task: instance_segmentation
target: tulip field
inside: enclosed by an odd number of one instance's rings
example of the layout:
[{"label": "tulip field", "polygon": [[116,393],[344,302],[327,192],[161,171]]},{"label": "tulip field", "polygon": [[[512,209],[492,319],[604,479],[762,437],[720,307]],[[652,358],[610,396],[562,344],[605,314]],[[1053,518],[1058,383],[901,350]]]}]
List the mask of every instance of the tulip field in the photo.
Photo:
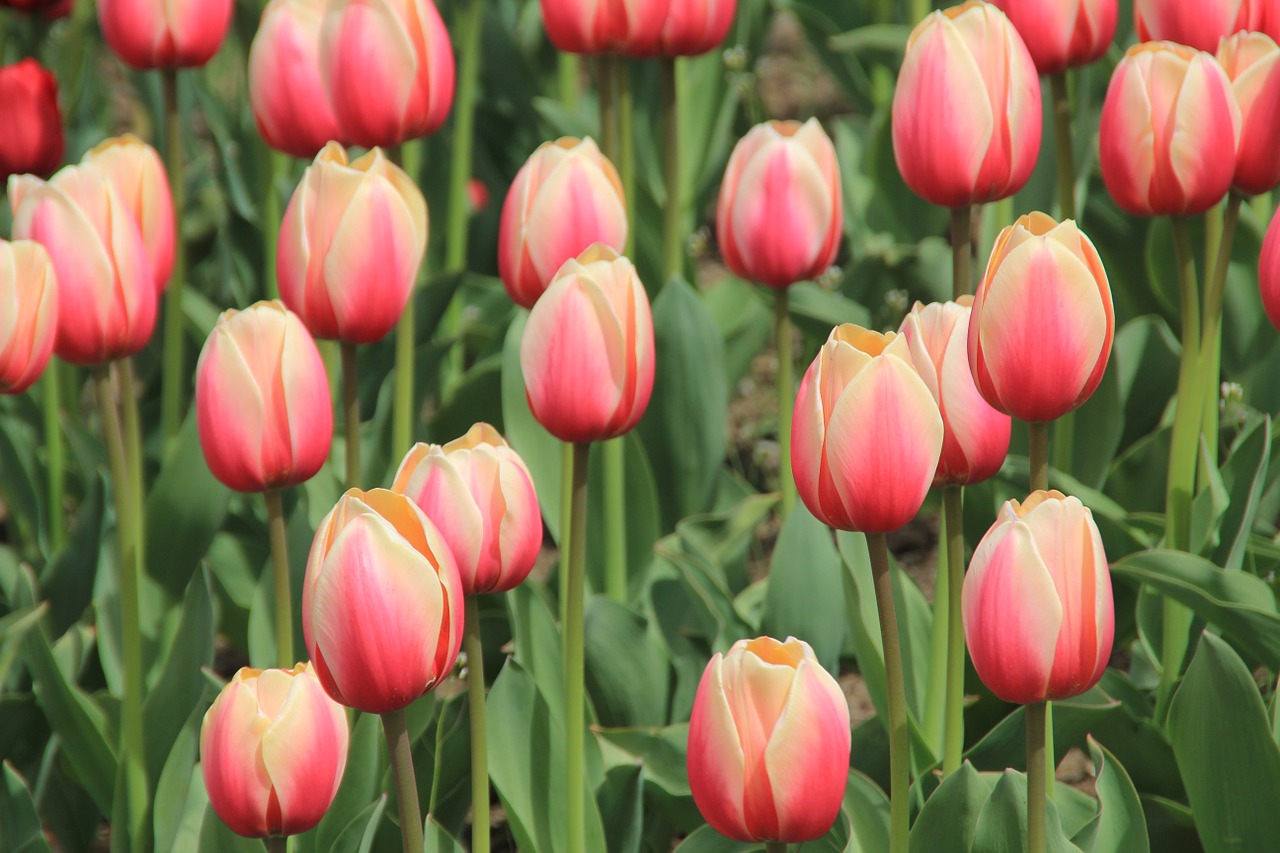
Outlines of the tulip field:
[{"label": "tulip field", "polygon": [[1280,0],[912,0],[0,0],[0,853],[1267,853],[1280,845],[1280,356]]}]

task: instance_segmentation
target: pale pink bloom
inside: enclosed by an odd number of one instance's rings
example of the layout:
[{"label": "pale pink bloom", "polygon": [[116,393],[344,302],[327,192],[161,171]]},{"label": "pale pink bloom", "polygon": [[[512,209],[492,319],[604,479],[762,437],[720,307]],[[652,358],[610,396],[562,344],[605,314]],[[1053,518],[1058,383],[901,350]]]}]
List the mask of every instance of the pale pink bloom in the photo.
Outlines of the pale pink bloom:
[{"label": "pale pink bloom", "polygon": [[691,56],[704,54],[714,49],[724,41],[733,24],[737,8],[737,0],[671,0],[661,37],[661,53],[666,56]]},{"label": "pale pink bloom", "polygon": [[1233,93],[1241,112],[1241,127],[1233,185],[1239,191],[1250,195],[1268,192],[1280,184],[1280,94],[1280,48],[1270,36],[1254,32],[1242,32],[1223,41],[1218,49],[1217,57],[1232,84]]},{"label": "pale pink bloom", "polygon": [[214,56],[226,36],[233,14],[233,0],[204,0],[181,2],[174,0],[97,0],[98,18],[103,36],[112,50],[127,64],[138,69],[201,67]]},{"label": "pale pink bloom", "polygon": [[1117,0],[991,0],[994,4],[1005,12],[1020,34],[1040,74],[1045,75],[1059,74],[1067,69],[1089,64],[1101,58],[1110,46],[1117,28],[1118,8]]},{"label": "pale pink bloom", "polygon": [[544,26],[551,43],[559,50],[570,53],[589,54],[619,53],[635,57],[653,56],[660,51],[662,34],[672,0],[540,0]]},{"label": "pale pink bloom", "polygon": [[20,240],[11,243],[0,239],[0,394],[18,394],[31,386],[43,371],[51,355],[57,330],[58,292],[54,267],[44,247],[32,241]]},{"label": "pale pink bloom", "polygon": [[84,155],[82,164],[99,170],[108,178],[137,225],[153,272],[157,293],[163,292],[169,282],[173,266],[175,231],[175,219],[170,188],[164,164],[156,150],[131,133],[103,141]]}]

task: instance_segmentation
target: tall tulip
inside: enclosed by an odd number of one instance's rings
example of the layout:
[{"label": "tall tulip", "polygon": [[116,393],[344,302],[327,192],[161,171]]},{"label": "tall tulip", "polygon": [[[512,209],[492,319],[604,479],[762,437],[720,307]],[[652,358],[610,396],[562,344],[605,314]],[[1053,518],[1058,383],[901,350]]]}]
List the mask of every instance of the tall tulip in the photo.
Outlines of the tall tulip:
[{"label": "tall tulip", "polygon": [[53,74],[33,59],[25,59],[15,64],[0,67],[0,115],[6,116],[6,129],[0,136],[0,180],[7,180],[10,175],[29,173],[46,176],[55,171],[62,160],[64,149],[62,118],[59,108],[57,82]]},{"label": "tall tulip", "polygon": [[97,0],[98,18],[103,35],[109,46],[125,63],[136,69],[179,68],[204,66],[220,48],[230,25],[233,9],[233,0],[203,0],[197,3],[176,3],[165,0]]},{"label": "tall tulip", "polygon": [[45,248],[38,243],[22,240],[11,242],[0,239],[0,326],[0,394],[18,394],[31,386],[43,371],[52,352],[57,328],[58,293],[54,268]]},{"label": "tall tulip", "polygon": [[661,53],[665,56],[697,56],[713,50],[725,40],[732,26],[737,9],[737,0],[671,0],[661,37]]},{"label": "tall tulip", "polygon": [[1161,41],[1176,42],[1201,51],[1213,52],[1217,47],[1220,39],[1241,28],[1242,19],[1247,13],[1243,7],[1250,0],[1197,0],[1189,3],[1184,0],[1134,0],[1134,16],[1137,35],[1140,42]]},{"label": "tall tulip", "polygon": [[670,5],[677,4],[683,0],[540,0],[544,27],[551,42],[560,51],[582,54],[599,54],[616,53],[636,57],[653,56],[659,52]]},{"label": "tall tulip", "polygon": [[1117,28],[1118,0],[1006,0],[991,0],[1006,14],[1017,29],[1041,75],[1056,75],[1070,68],[1090,64],[1103,56],[1112,43]]},{"label": "tall tulip", "polygon": [[174,212],[169,183],[160,156],[154,149],[131,133],[101,142],[84,156],[82,163],[97,169],[107,177],[132,215],[139,229],[152,270],[157,291],[162,292],[168,284],[173,267],[175,232]]},{"label": "tall tulip", "polygon": [[1232,84],[1234,95],[1241,112],[1241,127],[1233,186],[1245,194],[1267,193],[1280,184],[1280,158],[1275,155],[1280,146],[1280,48],[1270,36],[1255,32],[1241,32],[1223,41],[1218,49],[1217,57]]}]

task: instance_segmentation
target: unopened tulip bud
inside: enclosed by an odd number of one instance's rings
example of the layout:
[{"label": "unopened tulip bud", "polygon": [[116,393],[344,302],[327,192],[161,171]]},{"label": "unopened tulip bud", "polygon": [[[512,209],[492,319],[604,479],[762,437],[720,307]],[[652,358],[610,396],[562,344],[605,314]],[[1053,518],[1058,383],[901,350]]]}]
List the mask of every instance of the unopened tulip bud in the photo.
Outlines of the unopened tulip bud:
[{"label": "unopened tulip bud", "polygon": [[737,8],[737,0],[671,0],[661,39],[661,53],[668,57],[701,55],[714,49],[724,41],[733,23]]},{"label": "unopened tulip bud", "polygon": [[83,164],[97,169],[107,177],[132,215],[141,235],[152,270],[157,292],[161,292],[167,287],[173,268],[175,229],[174,213],[170,188],[164,164],[156,150],[131,134],[103,141],[88,152],[82,160]]},{"label": "unopened tulip bud", "polygon": [[1280,48],[1270,36],[1254,32],[1242,32],[1223,41],[1218,49],[1217,57],[1231,82],[1236,101],[1241,112],[1241,127],[1233,185],[1239,191],[1250,195],[1268,192],[1280,184],[1280,101]]},{"label": "unopened tulip bud", "polygon": [[995,5],[1005,12],[1023,40],[1040,75],[1056,75],[1070,68],[1089,64],[1101,58],[1110,46],[1117,28],[1118,8],[1117,0],[991,0]]},{"label": "unopened tulip bud", "polygon": [[57,329],[58,293],[54,268],[44,247],[38,243],[22,240],[11,242],[0,240],[0,314],[0,394],[18,394],[31,386],[43,371],[52,352]]},{"label": "unopened tulip bud", "polygon": [[1139,42],[1165,41],[1174,42],[1211,53],[1217,49],[1220,39],[1242,28],[1242,15],[1247,16],[1242,7],[1248,0],[1148,0],[1134,0],[1134,20]]},{"label": "unopened tulip bud", "polygon": [[25,59],[15,64],[0,67],[0,114],[5,117],[5,130],[0,133],[0,180],[5,180],[11,175],[29,173],[46,177],[58,168],[64,154],[64,134],[58,102],[57,82],[53,74],[33,59]]},{"label": "unopened tulip bud", "polygon": [[166,0],[97,0],[98,18],[103,36],[114,53],[134,69],[199,67],[207,63],[221,46],[231,22],[233,10],[233,0],[203,0],[183,3]]},{"label": "unopened tulip bud", "polygon": [[616,53],[636,57],[653,56],[660,51],[663,29],[670,5],[681,0],[571,0],[541,0],[543,23],[549,39],[558,50],[578,54],[601,54]]}]

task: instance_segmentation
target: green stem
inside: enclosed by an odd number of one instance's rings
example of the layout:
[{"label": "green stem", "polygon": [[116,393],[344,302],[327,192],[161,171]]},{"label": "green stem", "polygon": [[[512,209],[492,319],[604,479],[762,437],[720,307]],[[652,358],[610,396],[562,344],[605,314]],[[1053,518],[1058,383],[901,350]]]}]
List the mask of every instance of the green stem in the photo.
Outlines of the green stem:
[{"label": "green stem", "polygon": [[464,635],[464,647],[467,659],[467,678],[470,714],[471,743],[472,823],[471,853],[490,853],[490,803],[487,746],[487,733],[484,664],[478,598],[469,595],[466,599],[466,613]]},{"label": "green stem", "polygon": [[446,723],[447,701],[437,694],[433,699],[438,710],[435,722],[433,763],[432,774],[428,799],[428,814],[436,814],[442,789],[441,781],[443,777],[444,767],[444,746],[446,735]]},{"label": "green stem", "polygon": [[629,227],[625,254],[633,257],[637,233],[635,212],[636,206],[635,178],[634,121],[634,97],[630,83],[630,74],[627,58],[620,56],[613,58],[617,91],[618,153],[618,166],[623,189]]},{"label": "green stem", "polygon": [[360,447],[360,410],[359,406],[357,353],[356,344],[341,342],[340,346],[342,367],[343,403],[345,421],[346,479],[346,488],[358,488],[361,482]]},{"label": "green stem", "polygon": [[792,475],[791,456],[791,440],[793,411],[795,403],[791,325],[789,315],[789,290],[782,288],[774,291],[775,325],[775,340],[778,364],[777,381],[780,484],[782,513],[784,518],[789,515],[796,499],[796,486]]},{"label": "green stem", "polygon": [[49,522],[48,526],[50,555],[58,552],[66,542],[65,492],[65,453],[62,435],[60,395],[60,360],[53,359],[48,362],[42,381],[42,393],[48,485]]},{"label": "green stem", "polygon": [[663,256],[663,285],[674,277],[683,274],[684,258],[684,237],[681,226],[683,210],[683,202],[680,179],[680,140],[678,84],[679,76],[679,59],[673,57],[660,59],[660,81],[663,116],[664,140],[663,144],[666,197],[664,209]]},{"label": "green stem", "polygon": [[614,59],[606,54],[596,58],[597,82],[599,109],[599,123],[600,145],[602,152],[614,165],[619,165],[618,154],[617,110],[614,93]]},{"label": "green stem", "polygon": [[961,604],[964,575],[963,498],[962,486],[944,486],[943,495],[947,559],[947,653],[943,763],[943,778],[960,768],[964,741],[964,695],[965,649]]},{"label": "green stem", "polygon": [[628,572],[627,559],[625,437],[619,437],[602,443],[603,456],[605,535],[605,592],[614,600],[625,603],[628,597]]},{"label": "green stem", "polygon": [[889,853],[907,853],[909,826],[908,802],[910,758],[907,722],[907,712],[902,659],[886,540],[883,533],[866,535],[869,551],[881,631],[888,698],[888,717],[887,726],[890,743],[890,780],[891,830]]},{"label": "green stem", "polygon": [[572,546],[570,525],[573,508],[573,496],[572,485],[574,469],[574,444],[570,442],[561,442],[560,536],[559,547],[559,615],[562,626],[566,622],[568,591],[568,575]]},{"label": "green stem", "polygon": [[585,853],[585,821],[584,742],[585,738],[584,655],[584,601],[588,471],[590,447],[588,443],[574,444],[572,491],[572,510],[569,522],[571,548],[567,582],[566,619],[563,628],[564,637],[566,801],[566,832],[568,853]]},{"label": "green stem", "polygon": [[279,190],[279,178],[286,168],[287,162],[284,155],[264,145],[266,155],[267,177],[263,191],[263,227],[262,232],[264,259],[264,284],[263,291],[268,299],[279,299],[279,292],[277,274],[277,254],[280,228],[282,217],[282,202]]},{"label": "green stem", "polygon": [[767,841],[765,845],[765,853],[787,853],[788,849],[788,844],[780,841]]},{"label": "green stem", "polygon": [[1031,492],[1049,489],[1048,466],[1049,426],[1047,422],[1040,423],[1028,422],[1028,430],[1030,473],[1029,482]]},{"label": "green stem", "polygon": [[[1220,391],[1221,355],[1223,320],[1223,305],[1233,243],[1243,199],[1242,195],[1232,192],[1225,205],[1220,238],[1212,272],[1204,296],[1204,310],[1200,349],[1200,387],[1204,395],[1201,428],[1213,465],[1217,459],[1220,417],[1218,403]],[[1207,478],[1210,472],[1202,471],[1201,478]]]},{"label": "green stem", "polygon": [[559,98],[563,106],[570,112],[576,111],[578,102],[579,76],[579,59],[577,55],[564,52],[559,52],[557,69],[558,75]]},{"label": "green stem", "polygon": [[267,853],[287,853],[288,849],[288,836],[273,836],[264,839],[264,843],[266,848]]},{"label": "green stem", "polygon": [[1060,220],[1075,220],[1077,216],[1075,200],[1075,182],[1072,125],[1072,111],[1069,94],[1066,72],[1050,76],[1053,105],[1053,112],[1057,157],[1058,193]]},{"label": "green stem", "polygon": [[1046,771],[1046,703],[1035,703],[1025,706],[1026,720],[1027,778],[1028,782],[1027,853],[1045,853],[1046,847],[1047,776]]},{"label": "green stem", "polygon": [[264,494],[268,520],[268,529],[274,577],[275,605],[275,627],[278,667],[288,669],[295,665],[293,645],[293,610],[290,586],[290,571],[287,552],[286,526],[281,492],[272,489]]},{"label": "green stem", "polygon": [[[415,293],[411,292],[395,331],[394,381],[392,421],[392,442],[393,454],[403,453],[411,445],[416,417],[414,406],[414,356],[416,327],[415,318]],[[389,158],[397,164],[404,166],[404,151],[400,145],[388,151]],[[410,172],[411,178],[417,183],[418,176]]]},{"label": "green stem", "polygon": [[930,13],[932,6],[931,0],[912,0],[910,23],[914,24],[919,22]]},{"label": "green stem", "polygon": [[965,205],[951,210],[951,233],[953,268],[953,300],[972,293],[971,275],[972,237],[972,206]]},{"label": "green stem", "polygon": [[404,853],[422,853],[424,849],[423,823],[421,815],[411,749],[404,710],[400,709],[381,715],[389,754],[392,766],[396,789],[403,849]]},{"label": "green stem", "polygon": [[[944,752],[947,702],[948,698],[949,630],[949,571],[950,557],[946,548],[939,547],[933,594],[933,615],[930,637],[930,645],[926,702],[922,727],[935,755],[943,756]],[[944,511],[940,524],[940,539],[945,543],[949,532],[948,522]]]},{"label": "green stem", "polygon": [[182,117],[179,111],[178,88],[178,69],[162,69],[163,98],[166,132],[166,159],[175,219],[173,270],[165,305],[163,348],[162,402],[161,410],[162,434],[167,444],[175,438],[181,425],[183,390],[189,378],[185,370],[183,329],[184,325],[183,294],[185,283],[185,250],[182,231],[185,209],[185,185],[182,140]]},{"label": "green stem", "polygon": [[114,363],[120,395],[120,404],[123,417],[123,433],[131,480],[130,487],[135,509],[135,534],[138,545],[137,557],[141,571],[145,571],[146,560],[145,545],[145,509],[146,499],[141,429],[132,358],[124,358]]},{"label": "green stem", "polygon": [[480,44],[485,0],[467,0],[461,7],[453,30],[454,44],[459,56],[456,95],[453,110],[455,123],[450,174],[445,256],[445,271],[455,271],[465,268],[469,221],[468,185],[472,175],[472,159],[475,119],[475,107],[481,55]]}]

